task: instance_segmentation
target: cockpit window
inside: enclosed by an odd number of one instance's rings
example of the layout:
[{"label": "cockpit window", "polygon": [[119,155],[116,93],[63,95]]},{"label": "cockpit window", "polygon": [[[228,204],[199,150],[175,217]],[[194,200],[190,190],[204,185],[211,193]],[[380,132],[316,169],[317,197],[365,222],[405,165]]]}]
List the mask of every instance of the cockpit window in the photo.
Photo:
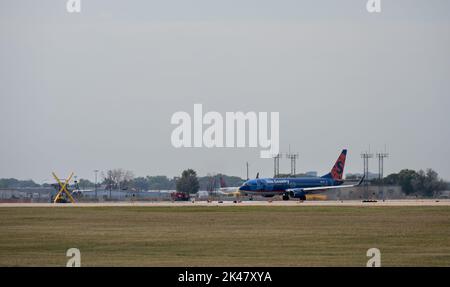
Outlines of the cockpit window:
[{"label": "cockpit window", "polygon": [[250,186],[256,185],[256,181],[254,180],[249,180],[251,181],[247,181],[245,184],[245,185]]}]

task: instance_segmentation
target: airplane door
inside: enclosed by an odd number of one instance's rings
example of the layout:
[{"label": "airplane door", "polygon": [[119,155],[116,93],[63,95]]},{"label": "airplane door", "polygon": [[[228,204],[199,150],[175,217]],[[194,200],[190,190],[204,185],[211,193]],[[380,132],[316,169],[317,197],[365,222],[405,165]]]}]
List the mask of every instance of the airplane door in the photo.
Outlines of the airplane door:
[{"label": "airplane door", "polygon": [[259,190],[263,190],[265,189],[265,185],[263,181],[261,180],[257,180],[257,189]]}]

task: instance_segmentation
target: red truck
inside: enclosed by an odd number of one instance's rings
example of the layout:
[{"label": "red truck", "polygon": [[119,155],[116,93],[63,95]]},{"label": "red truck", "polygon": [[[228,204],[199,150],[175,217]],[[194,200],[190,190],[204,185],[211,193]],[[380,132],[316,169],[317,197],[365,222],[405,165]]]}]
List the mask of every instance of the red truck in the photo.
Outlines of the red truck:
[{"label": "red truck", "polygon": [[171,197],[173,201],[189,201],[190,197],[189,199],[189,194],[182,192],[173,192],[172,194],[171,192]]}]

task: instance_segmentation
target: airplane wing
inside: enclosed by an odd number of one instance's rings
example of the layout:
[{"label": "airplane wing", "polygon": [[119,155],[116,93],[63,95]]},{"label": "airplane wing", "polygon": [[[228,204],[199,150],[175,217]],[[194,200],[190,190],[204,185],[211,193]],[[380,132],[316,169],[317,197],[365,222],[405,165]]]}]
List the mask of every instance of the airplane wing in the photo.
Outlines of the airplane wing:
[{"label": "airplane wing", "polygon": [[312,194],[322,192],[328,190],[336,189],[345,188],[355,187],[361,185],[363,181],[365,176],[363,176],[359,181],[357,184],[349,185],[326,186],[320,187],[300,188],[287,189],[286,191],[291,192],[299,192],[301,191],[306,193],[307,194]]}]

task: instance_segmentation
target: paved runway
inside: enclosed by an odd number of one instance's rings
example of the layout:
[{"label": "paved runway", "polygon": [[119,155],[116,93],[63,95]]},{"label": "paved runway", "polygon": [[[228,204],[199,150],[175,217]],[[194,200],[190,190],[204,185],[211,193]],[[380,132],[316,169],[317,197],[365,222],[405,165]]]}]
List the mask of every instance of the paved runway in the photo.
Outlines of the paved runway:
[{"label": "paved runway", "polygon": [[156,202],[118,202],[82,203],[69,204],[35,203],[0,203],[0,208],[3,207],[129,207],[133,206],[142,207],[175,207],[198,206],[280,206],[359,206],[363,207],[376,206],[450,206],[450,200],[448,199],[439,200],[429,199],[425,199],[421,200],[391,200],[372,202],[364,202],[359,200],[337,201],[305,201],[303,202],[291,200],[287,201],[244,201],[235,203],[232,201],[224,201],[220,203],[216,201],[210,202],[205,201],[173,202],[166,201]]}]

